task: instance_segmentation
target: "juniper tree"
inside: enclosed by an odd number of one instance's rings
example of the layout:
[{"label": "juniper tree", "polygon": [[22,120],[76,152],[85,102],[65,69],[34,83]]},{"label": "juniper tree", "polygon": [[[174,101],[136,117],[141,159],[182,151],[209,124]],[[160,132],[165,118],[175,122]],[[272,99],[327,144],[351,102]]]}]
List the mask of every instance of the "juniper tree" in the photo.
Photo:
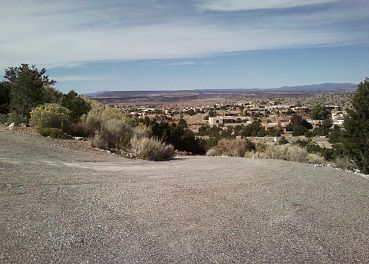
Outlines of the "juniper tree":
[{"label": "juniper tree", "polygon": [[30,111],[35,107],[43,103],[44,104],[45,88],[53,85],[57,82],[50,80],[46,73],[46,69],[38,70],[34,65],[30,66],[27,64],[22,64],[18,67],[11,67],[6,69],[4,79],[10,84],[11,90],[11,99],[10,103],[12,110],[16,113],[25,117],[27,126],[30,115]]},{"label": "juniper tree", "polygon": [[369,79],[365,78],[367,79],[360,83],[356,92],[352,100],[352,109],[348,109],[345,118],[343,135],[341,141],[341,145],[342,149],[346,155],[352,159],[357,165],[360,170],[365,173],[369,173]]}]

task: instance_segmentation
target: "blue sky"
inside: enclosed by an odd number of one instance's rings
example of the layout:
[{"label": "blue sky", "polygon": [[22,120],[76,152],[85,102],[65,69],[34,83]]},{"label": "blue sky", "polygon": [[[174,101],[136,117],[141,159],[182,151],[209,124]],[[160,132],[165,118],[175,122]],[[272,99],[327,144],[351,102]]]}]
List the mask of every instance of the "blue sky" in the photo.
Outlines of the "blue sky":
[{"label": "blue sky", "polygon": [[365,0],[160,0],[124,0],[86,1],[70,0],[58,1],[36,0],[0,0],[0,68],[26,63],[48,68],[49,75],[57,81],[57,88],[63,91],[71,89],[84,93],[105,90],[140,90],[262,88],[329,82],[359,82],[369,75],[369,1]]}]

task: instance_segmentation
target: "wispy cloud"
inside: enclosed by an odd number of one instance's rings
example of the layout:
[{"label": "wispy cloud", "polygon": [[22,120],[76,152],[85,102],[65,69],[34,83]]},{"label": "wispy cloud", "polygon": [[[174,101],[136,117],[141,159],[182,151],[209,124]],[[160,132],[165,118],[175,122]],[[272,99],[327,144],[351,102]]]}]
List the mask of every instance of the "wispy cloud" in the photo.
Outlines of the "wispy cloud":
[{"label": "wispy cloud", "polygon": [[101,75],[95,76],[97,75],[84,76],[86,75],[67,75],[65,76],[51,76],[52,78],[57,80],[59,82],[81,82],[98,81],[107,80],[111,78],[111,77]]},{"label": "wispy cloud", "polygon": [[[131,0],[116,1],[112,0],[100,1],[74,1],[70,0],[60,1],[32,0],[3,0],[0,12],[0,67],[15,65],[25,62],[35,64],[48,65],[52,67],[78,67],[85,63],[112,60],[181,59],[202,57],[222,53],[255,50],[304,47],[320,45],[343,45],[349,43],[367,42],[369,38],[368,30],[352,28],[346,30],[337,23],[343,24],[361,19],[369,19],[367,1],[361,0],[340,1],[336,0],[309,0],[305,1],[289,0],[268,0],[264,1],[250,0],[195,0],[187,2],[175,0],[171,1]],[[200,10],[231,11],[292,7],[310,4],[328,3],[333,3],[329,9],[308,10],[301,14],[288,13],[278,14],[235,14],[231,17],[218,16]],[[191,63],[191,59],[183,61],[182,65]]]},{"label": "wispy cloud", "polygon": [[264,1],[256,0],[205,0],[204,2],[199,4],[200,9],[206,10],[219,11],[235,11],[254,10],[261,9],[284,8],[289,8],[301,6],[319,4],[331,2],[337,2],[337,0],[303,0],[305,1],[297,0],[262,0]]},{"label": "wispy cloud", "polygon": [[186,61],[181,61],[171,62],[164,64],[167,66],[182,66],[193,65],[197,63],[194,61],[188,60],[184,60]]}]

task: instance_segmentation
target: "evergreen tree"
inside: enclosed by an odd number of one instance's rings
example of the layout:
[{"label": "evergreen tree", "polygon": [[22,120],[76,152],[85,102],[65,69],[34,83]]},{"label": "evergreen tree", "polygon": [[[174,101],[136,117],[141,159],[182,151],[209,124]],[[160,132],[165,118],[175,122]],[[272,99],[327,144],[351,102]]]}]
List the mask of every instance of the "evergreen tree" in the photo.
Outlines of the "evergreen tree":
[{"label": "evergreen tree", "polygon": [[9,83],[2,81],[4,82],[0,82],[0,114],[6,114],[10,112],[10,96],[11,88],[9,84]]},{"label": "evergreen tree", "polygon": [[11,99],[10,104],[12,109],[16,113],[25,117],[27,126],[30,115],[30,111],[35,107],[43,103],[44,103],[45,87],[53,86],[56,82],[52,80],[49,80],[49,78],[46,74],[46,69],[38,70],[34,65],[30,66],[27,64],[23,64],[18,67],[11,67],[6,69],[4,77],[11,86]]},{"label": "evergreen tree", "polygon": [[181,117],[178,123],[178,127],[182,129],[186,129],[187,127],[187,122],[182,118],[184,117]]},{"label": "evergreen tree", "polygon": [[324,120],[329,119],[331,114],[330,112],[324,105],[318,104],[313,107],[309,113],[309,116],[314,120]]},{"label": "evergreen tree", "polygon": [[348,110],[348,114],[345,116],[344,129],[341,146],[345,154],[355,162],[360,170],[365,173],[369,173],[369,78],[360,83],[356,92],[352,100],[353,108]]},{"label": "evergreen tree", "polygon": [[72,90],[67,94],[63,95],[61,103],[63,107],[65,107],[71,111],[70,115],[73,121],[78,121],[83,114],[87,114],[91,109],[91,105],[87,102],[74,91]]}]

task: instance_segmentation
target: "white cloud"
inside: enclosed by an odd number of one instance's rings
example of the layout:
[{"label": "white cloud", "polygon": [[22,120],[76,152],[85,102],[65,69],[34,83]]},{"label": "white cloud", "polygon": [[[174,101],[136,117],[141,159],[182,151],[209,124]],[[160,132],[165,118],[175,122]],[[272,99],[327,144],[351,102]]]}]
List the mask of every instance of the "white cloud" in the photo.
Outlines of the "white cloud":
[{"label": "white cloud", "polygon": [[263,9],[284,8],[288,8],[307,5],[327,3],[336,1],[338,0],[302,0],[304,1],[298,0],[205,0],[205,2],[200,5],[200,9],[204,10],[221,11],[237,11],[252,10]]},{"label": "white cloud", "polygon": [[[32,4],[27,0],[14,1],[10,0],[3,0],[5,8],[0,9],[0,67],[13,66],[22,63],[27,63],[57,67],[77,67],[84,63],[96,61],[118,60],[173,59],[202,57],[220,53],[267,49],[304,47],[318,45],[335,45],[361,41],[367,39],[368,35],[357,31],[347,31],[327,29],[319,24],[333,18],[341,21],[348,16],[356,16],[359,10],[364,10],[360,14],[367,17],[367,12],[358,5],[337,14],[324,12],[307,16],[291,17],[275,17],[261,18],[252,25],[244,22],[232,24],[222,20],[212,20],[205,17],[190,17],[181,20],[173,18],[170,22],[157,21],[157,17],[150,19],[152,1],[126,1],[125,5],[117,7],[113,1],[90,1],[86,2],[33,0]],[[259,1],[240,1],[228,0],[236,8],[246,8],[262,6]],[[264,7],[268,6],[295,4],[302,1],[291,0],[287,1],[263,1]],[[218,3],[218,10],[226,1],[214,0],[214,5]],[[163,16],[172,16],[163,11],[156,10]],[[319,2],[317,0],[308,0],[303,3]]]}]

